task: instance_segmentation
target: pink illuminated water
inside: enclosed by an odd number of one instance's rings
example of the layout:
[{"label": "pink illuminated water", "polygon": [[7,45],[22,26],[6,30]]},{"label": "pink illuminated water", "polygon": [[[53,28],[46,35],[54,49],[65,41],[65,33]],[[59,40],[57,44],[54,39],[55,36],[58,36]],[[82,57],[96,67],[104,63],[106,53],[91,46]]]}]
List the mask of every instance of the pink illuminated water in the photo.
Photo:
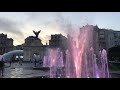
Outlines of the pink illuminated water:
[{"label": "pink illuminated water", "polygon": [[[59,48],[55,49],[48,49],[48,56],[44,56],[43,68],[44,67],[49,67],[50,69],[50,78],[54,78],[58,77],[62,75],[62,67],[64,67],[63,60],[63,54],[60,50]],[[58,75],[58,76],[57,77],[57,75]]]},{"label": "pink illuminated water", "polygon": [[107,58],[107,54],[105,49],[103,49],[100,55],[101,66],[100,69],[100,74],[102,78],[109,77],[110,77],[109,74],[108,65]]},{"label": "pink illuminated water", "polygon": [[[107,54],[105,49],[104,49],[99,53],[99,57],[98,58],[96,57],[95,48],[95,44],[96,44],[94,40],[94,34],[93,27],[91,26],[85,26],[87,27],[83,27],[78,34],[79,35],[74,35],[78,37],[77,38],[75,37],[68,36],[68,43],[69,47],[67,51],[66,49],[65,57],[66,55],[65,64],[63,58],[63,53],[59,48],[55,49],[48,49],[48,55],[46,56],[44,56],[44,61],[43,66],[46,67],[50,67],[50,77],[53,78],[57,78],[57,74],[60,77],[63,73],[64,75],[64,77],[69,78],[109,78],[109,73],[107,59]],[[64,70],[63,68],[64,66]],[[97,63],[98,62],[100,63]]]}]

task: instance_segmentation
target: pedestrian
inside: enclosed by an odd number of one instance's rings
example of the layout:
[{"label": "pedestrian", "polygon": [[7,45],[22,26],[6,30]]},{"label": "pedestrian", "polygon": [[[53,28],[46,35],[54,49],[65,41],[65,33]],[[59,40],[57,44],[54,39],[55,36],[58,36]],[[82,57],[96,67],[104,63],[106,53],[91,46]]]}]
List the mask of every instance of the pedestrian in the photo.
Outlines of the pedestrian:
[{"label": "pedestrian", "polygon": [[20,56],[19,64],[22,66],[22,62],[23,56]]},{"label": "pedestrian", "polygon": [[3,58],[3,56],[0,62],[0,63],[1,75],[3,76],[5,63]]},{"label": "pedestrian", "polygon": [[22,66],[22,60],[19,61],[21,66]]},{"label": "pedestrian", "polygon": [[19,61],[19,57],[17,55],[16,57],[16,61],[14,62],[18,62],[14,64],[17,65],[18,65]]},{"label": "pedestrian", "polygon": [[9,62],[10,64],[11,67],[11,61]]},{"label": "pedestrian", "polygon": [[36,54],[33,55],[34,62],[35,68],[37,63],[37,58]]},{"label": "pedestrian", "polygon": [[19,57],[17,55],[16,57],[16,61],[18,62],[19,61]]},{"label": "pedestrian", "polygon": [[21,66],[23,61],[23,56],[21,56]]},{"label": "pedestrian", "polygon": [[36,61],[36,57],[34,62],[35,66],[36,68],[37,59]]}]

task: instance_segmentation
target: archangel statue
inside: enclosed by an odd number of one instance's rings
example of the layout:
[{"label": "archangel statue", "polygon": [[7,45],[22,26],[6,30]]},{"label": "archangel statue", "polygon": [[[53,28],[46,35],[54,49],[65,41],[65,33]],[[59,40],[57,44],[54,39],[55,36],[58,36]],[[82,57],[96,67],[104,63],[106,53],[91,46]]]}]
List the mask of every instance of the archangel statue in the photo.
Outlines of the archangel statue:
[{"label": "archangel statue", "polygon": [[35,34],[36,38],[38,38],[38,36],[41,31],[42,30],[38,31],[34,31],[33,29],[33,33]]}]

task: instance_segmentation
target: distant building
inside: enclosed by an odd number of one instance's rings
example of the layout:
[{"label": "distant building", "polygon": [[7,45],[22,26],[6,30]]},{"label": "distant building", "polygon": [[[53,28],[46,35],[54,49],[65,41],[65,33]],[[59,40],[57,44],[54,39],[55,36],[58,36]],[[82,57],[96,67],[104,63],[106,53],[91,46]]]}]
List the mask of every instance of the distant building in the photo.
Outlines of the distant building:
[{"label": "distant building", "polygon": [[110,48],[115,46],[114,39],[114,30],[109,30],[108,38],[108,42],[109,44],[108,48]]},{"label": "distant building", "polygon": [[21,45],[14,46],[14,50],[23,50],[23,44]]},{"label": "distant building", "polygon": [[[95,52],[98,56],[99,48],[99,33],[98,35],[99,31],[98,33],[99,29],[97,25],[96,26],[90,25],[87,24],[87,25],[80,28],[80,33],[81,34],[81,33],[84,34],[84,30],[91,30],[91,32],[89,32],[89,36],[87,36],[87,44],[90,44],[88,46],[90,47],[88,47],[90,50],[91,46],[94,50],[94,54]],[[84,35],[80,35],[82,37]],[[82,40],[81,43],[82,45]],[[93,31],[93,32],[92,33],[92,31]]]},{"label": "distant building", "polygon": [[[120,45],[120,31],[116,31],[111,29],[103,29],[97,28],[99,29],[95,30],[98,34],[98,38],[99,50],[104,49],[106,49],[108,51],[109,48],[114,47]],[[94,25],[94,27],[95,27],[95,26]]]},{"label": "distant building", "polygon": [[96,54],[97,56],[99,53],[99,49],[100,51],[99,46],[99,37],[98,39],[99,35],[98,33],[99,29],[97,25],[93,27],[93,43],[94,51]]},{"label": "distant building", "polygon": [[13,50],[13,39],[11,38],[7,38],[7,34],[2,34],[4,33],[0,34],[0,55],[1,55],[8,52]]},{"label": "distant building", "polygon": [[51,35],[51,39],[49,41],[49,48],[60,48],[61,49],[63,53],[64,62],[65,64],[65,54],[66,56],[65,52],[68,48],[68,38],[67,38],[61,34],[53,34],[55,35]]},{"label": "distant building", "polygon": [[116,31],[108,29],[103,29],[99,28],[96,24],[96,26],[91,25],[87,25],[83,27],[82,26],[81,31],[83,28],[83,30],[88,27],[88,29],[91,28],[93,29],[93,38],[92,36],[93,40],[93,45],[92,43],[94,50],[94,51],[97,55],[99,52],[99,50],[106,49],[108,52],[108,49],[117,45],[120,45],[120,38],[119,40],[120,36],[120,31]]},{"label": "distant building", "polygon": [[56,35],[51,35],[51,39],[49,41],[49,47],[52,48],[60,48],[64,50],[67,48],[67,38],[61,34],[54,34]]},{"label": "distant building", "polygon": [[46,56],[46,50],[48,46],[49,45],[44,45],[42,44],[40,39],[36,37],[32,36],[30,36],[26,38],[25,41],[24,45],[23,46],[24,54],[23,58],[24,56],[24,61],[28,61],[33,59],[33,55],[35,54],[40,55],[40,56],[42,59],[45,54]]},{"label": "distant building", "polygon": [[[23,48],[24,52],[24,60],[31,60],[33,59],[33,55],[36,54],[40,55],[41,58],[47,54],[47,49],[50,48],[59,48],[63,50],[64,51],[70,47],[70,43],[68,43],[68,41],[72,41],[72,38],[74,37],[67,38],[61,34],[57,34],[51,35],[51,39],[49,41],[49,45],[44,45],[41,43],[41,39],[38,38],[38,36],[40,32],[35,32],[35,35],[37,36],[30,36],[25,39],[25,43],[23,45],[19,45],[14,48],[17,50],[22,50]],[[89,44],[89,45],[88,49],[89,48],[93,47],[94,51],[94,54],[95,52],[97,56],[99,54],[99,50],[104,49],[106,49],[108,51],[109,48],[120,45],[120,31],[116,31],[108,29],[103,29],[99,28],[96,24],[96,26],[91,25],[87,25],[80,28],[80,35],[78,35],[82,37],[81,33],[82,35],[84,32],[84,30],[88,30],[90,29],[94,31],[92,32],[88,32],[90,33],[87,38],[88,38],[87,40],[87,44]],[[10,43],[10,39],[6,39],[9,41]],[[82,41],[79,43],[82,44]],[[11,43],[12,45],[12,41],[11,39]],[[6,36],[3,37],[6,38]]]},{"label": "distant building", "polygon": [[118,46],[119,45],[120,47],[120,31],[116,31],[112,30],[110,31],[109,32],[109,48],[116,46]]},{"label": "distant building", "polygon": [[109,34],[107,29],[99,29],[98,32],[99,45],[99,49],[102,50],[100,49],[104,49],[108,50],[108,45],[109,47],[108,43],[109,45],[108,40],[108,34]]},{"label": "distant building", "polygon": [[[90,36],[87,38],[91,38],[91,40],[88,40],[89,46],[89,48],[92,47],[94,48],[94,54],[95,52],[98,56],[100,50],[104,49],[108,50],[110,46],[110,44],[108,44],[112,41],[111,40],[109,41],[110,34],[110,30],[108,29],[100,29],[97,25],[95,26],[91,25],[87,25],[85,26],[84,26],[81,28],[80,29],[81,32],[79,33],[82,33],[82,31],[91,29],[92,31],[93,29],[93,33],[90,33]],[[113,33],[111,30],[111,34],[113,37]],[[114,37],[113,40],[114,42]],[[114,44],[113,45],[114,47]]]}]

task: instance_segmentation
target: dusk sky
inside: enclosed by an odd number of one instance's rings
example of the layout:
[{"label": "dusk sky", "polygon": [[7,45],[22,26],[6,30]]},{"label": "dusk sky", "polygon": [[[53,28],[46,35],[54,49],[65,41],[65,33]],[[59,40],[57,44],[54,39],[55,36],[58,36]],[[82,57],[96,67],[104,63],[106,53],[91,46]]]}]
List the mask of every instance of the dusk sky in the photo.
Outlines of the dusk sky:
[{"label": "dusk sky", "polygon": [[50,35],[53,34],[60,34],[60,33],[66,36],[69,31],[74,29],[74,31],[77,30],[84,25],[88,24],[92,25],[96,25],[97,24],[99,28],[113,29],[116,30],[120,31],[120,12],[0,12],[0,33],[2,33],[7,34],[9,38],[13,38],[14,40],[14,45],[18,45],[24,43],[24,39],[30,36],[34,35],[33,32],[34,29],[36,31],[41,30],[41,33],[39,34],[39,38],[41,38],[44,45],[50,39]]}]

